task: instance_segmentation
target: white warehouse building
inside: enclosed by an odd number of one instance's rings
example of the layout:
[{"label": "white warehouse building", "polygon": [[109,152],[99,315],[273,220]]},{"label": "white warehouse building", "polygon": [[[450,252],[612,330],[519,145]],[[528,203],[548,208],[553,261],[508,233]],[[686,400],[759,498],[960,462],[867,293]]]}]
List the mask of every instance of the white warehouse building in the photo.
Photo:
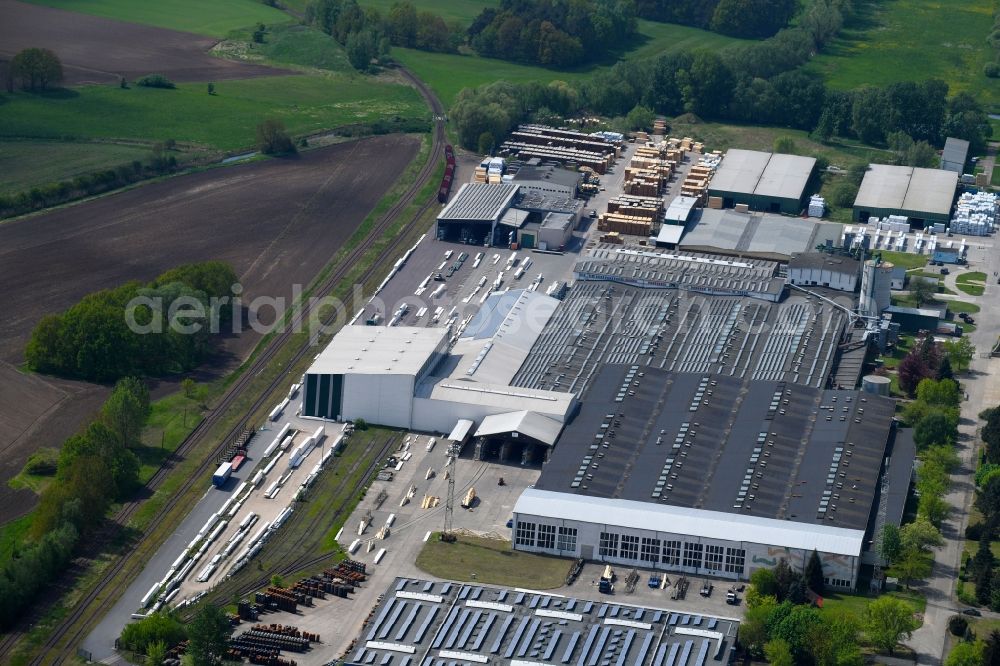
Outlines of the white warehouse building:
[{"label": "white warehouse building", "polygon": [[860,272],[860,262],[852,258],[823,252],[804,252],[793,256],[790,260],[788,266],[788,280],[791,284],[801,286],[820,286],[847,292],[853,292],[857,289]]},{"label": "white warehouse building", "polygon": [[828,584],[834,587],[854,588],[864,541],[864,530],[804,524],[783,520],[627,500],[588,497],[529,488],[520,497],[513,510],[515,523],[514,546],[518,550],[594,560],[625,566],[632,566],[744,580],[757,568],[773,566],[783,558],[794,568],[802,570],[814,549],[820,554]]}]

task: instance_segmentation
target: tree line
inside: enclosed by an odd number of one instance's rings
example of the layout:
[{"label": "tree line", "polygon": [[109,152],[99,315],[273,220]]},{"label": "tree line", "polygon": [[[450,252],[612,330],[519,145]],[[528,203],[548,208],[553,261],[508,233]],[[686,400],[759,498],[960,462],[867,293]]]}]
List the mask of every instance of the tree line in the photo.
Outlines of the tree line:
[{"label": "tree line", "polygon": [[13,625],[47,585],[64,571],[84,537],[90,535],[102,521],[110,505],[127,497],[137,485],[140,462],[133,450],[140,442],[141,431],[151,411],[147,387],[137,378],[124,378],[117,383],[95,419],[65,442],[60,452],[53,479],[43,489],[26,538],[14,548],[12,558],[0,567],[0,628],[6,629]]},{"label": "tree line", "polygon": [[[190,370],[199,364],[210,349],[211,337],[210,315],[216,317],[220,328],[232,320],[232,307],[220,300],[232,296],[232,287],[238,280],[231,266],[221,262],[211,261],[181,266],[164,273],[148,284],[133,281],[119,287],[90,294],[64,312],[43,317],[33,330],[25,351],[28,366],[34,371],[106,383],[130,375],[162,375]],[[204,316],[192,314],[199,307]]]},{"label": "tree line", "polygon": [[995,407],[980,413],[980,419],[984,422],[979,432],[984,444],[974,479],[976,488],[974,506],[982,515],[982,521],[968,526],[965,537],[979,541],[975,555],[964,562],[961,579],[973,583],[976,602],[995,610],[1000,610],[1000,569],[991,549],[992,542],[997,538],[1000,527],[1000,407]]},{"label": "tree line", "polygon": [[435,52],[456,52],[463,40],[463,30],[459,25],[445,22],[441,17],[426,11],[418,11],[409,0],[395,3],[386,16],[376,8],[370,7],[363,8],[354,0],[315,0],[305,7],[304,22],[328,34],[344,47],[346,55],[352,66],[360,71],[368,71],[376,64],[383,64],[388,61],[388,53],[391,45],[420,49]]},{"label": "tree line", "polygon": [[177,158],[171,154],[173,140],[154,145],[149,156],[145,161],[137,160],[112,168],[81,175],[71,179],[40,185],[19,193],[6,195],[0,193],[0,217],[9,217],[64,203],[84,197],[104,193],[146,179],[175,172],[177,168]]},{"label": "tree line", "polygon": [[985,110],[973,96],[963,91],[949,98],[948,84],[938,80],[893,83],[882,87],[870,86],[848,91],[829,90],[817,76],[804,72],[803,67],[839,30],[840,9],[816,2],[798,24],[762,41],[738,44],[716,51],[670,52],[650,59],[624,60],[580,82],[559,86],[572,88],[574,92],[550,101],[547,87],[536,83],[516,84],[499,81],[474,90],[464,89],[457,97],[450,116],[466,148],[478,149],[478,137],[488,131],[498,140],[520,122],[555,115],[565,117],[584,112],[616,118],[639,106],[669,117],[692,113],[700,119],[784,126],[813,132],[823,140],[836,136],[855,139],[874,145],[886,145],[890,138],[903,155],[898,159],[926,162],[928,152],[923,146],[911,152],[910,142],[940,146],[947,135],[970,140],[972,153],[981,152],[992,130]]},{"label": "tree line", "polygon": [[474,19],[467,32],[469,42],[479,55],[553,67],[565,68],[600,59],[623,46],[635,36],[636,24],[634,5],[629,0],[502,0],[499,7],[487,7]]},{"label": "tree line", "polygon": [[[642,18],[658,21],[682,24],[744,38],[768,38],[787,25],[796,12],[797,3],[787,0],[636,0],[635,5],[637,15]],[[842,11],[851,11],[849,0],[833,2],[816,2],[803,14],[814,18],[820,14],[813,6],[819,5],[824,10],[831,10],[828,20],[843,21]]]}]

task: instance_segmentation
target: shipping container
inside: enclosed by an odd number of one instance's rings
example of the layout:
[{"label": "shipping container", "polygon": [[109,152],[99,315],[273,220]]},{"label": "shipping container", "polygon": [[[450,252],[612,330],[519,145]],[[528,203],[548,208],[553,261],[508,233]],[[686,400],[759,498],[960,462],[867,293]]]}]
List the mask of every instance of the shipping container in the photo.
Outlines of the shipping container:
[{"label": "shipping container", "polygon": [[215,487],[222,487],[229,478],[232,472],[232,464],[229,462],[221,464],[213,476],[212,482]]}]

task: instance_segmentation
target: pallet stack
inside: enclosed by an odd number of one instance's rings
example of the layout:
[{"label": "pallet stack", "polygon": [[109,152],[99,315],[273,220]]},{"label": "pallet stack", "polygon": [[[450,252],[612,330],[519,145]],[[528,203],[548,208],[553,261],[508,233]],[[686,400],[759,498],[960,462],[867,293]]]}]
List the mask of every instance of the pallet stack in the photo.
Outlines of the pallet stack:
[{"label": "pallet stack", "polygon": [[654,225],[658,225],[663,219],[665,210],[662,197],[633,196],[624,194],[609,200],[607,213],[612,213],[647,219]]},{"label": "pallet stack", "polygon": [[666,134],[666,118],[658,118],[654,120],[653,129],[653,134],[662,136]]},{"label": "pallet stack", "polygon": [[598,226],[598,230],[616,232],[620,234],[649,237],[652,229],[652,224],[651,219],[617,213],[604,213],[599,217]]}]

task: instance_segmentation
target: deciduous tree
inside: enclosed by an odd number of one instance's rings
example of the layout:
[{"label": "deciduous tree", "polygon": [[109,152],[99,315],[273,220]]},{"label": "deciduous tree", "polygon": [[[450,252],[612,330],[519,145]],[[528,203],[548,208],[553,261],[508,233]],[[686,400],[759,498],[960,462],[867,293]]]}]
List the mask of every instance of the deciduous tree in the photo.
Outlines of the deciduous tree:
[{"label": "deciduous tree", "polygon": [[904,602],[894,597],[882,596],[869,603],[865,610],[863,618],[863,629],[866,637],[877,649],[885,651],[892,655],[901,641],[909,638],[914,630],[919,626],[913,615],[912,609]]},{"label": "deciduous tree", "polygon": [[61,82],[63,76],[62,65],[57,55],[52,50],[41,48],[28,48],[16,53],[11,62],[11,73],[13,77],[19,80],[22,88],[29,91],[46,90],[49,86]]}]

